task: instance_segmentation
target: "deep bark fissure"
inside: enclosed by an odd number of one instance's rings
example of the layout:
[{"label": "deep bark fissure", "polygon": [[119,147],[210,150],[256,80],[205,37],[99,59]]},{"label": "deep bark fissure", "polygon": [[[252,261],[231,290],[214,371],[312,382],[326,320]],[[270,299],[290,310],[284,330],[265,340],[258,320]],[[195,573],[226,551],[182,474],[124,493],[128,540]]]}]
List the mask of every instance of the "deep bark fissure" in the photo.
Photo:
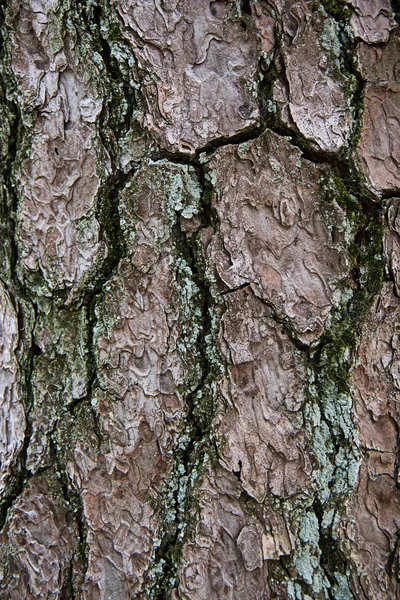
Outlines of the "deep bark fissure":
[{"label": "deep bark fissure", "polygon": [[[8,151],[5,158],[2,157],[1,163],[2,175],[4,179],[4,185],[3,189],[7,197],[2,198],[1,209],[1,221],[2,241],[7,240],[10,248],[11,260],[11,274],[5,274],[11,276],[14,288],[16,284],[17,246],[15,241],[16,221],[16,216],[18,201],[15,188],[14,171],[14,164],[16,160],[18,152],[18,139],[20,142],[21,132],[21,115],[19,107],[16,101],[9,99],[8,93],[11,97],[10,90],[7,90],[7,84],[4,75],[6,68],[6,51],[3,30],[5,23],[4,6],[0,10],[0,57],[3,63],[1,71],[0,91],[2,104],[8,117],[9,139],[7,139]],[[7,286],[9,287],[10,281]]]},{"label": "deep bark fissure", "polygon": [[[22,492],[29,475],[26,465],[27,454],[32,432],[32,425],[29,419],[33,404],[32,376],[34,367],[34,358],[37,353],[37,346],[34,339],[33,333],[37,310],[35,304],[29,300],[28,291],[20,281],[17,273],[18,253],[16,238],[16,218],[18,206],[17,184],[15,176],[15,165],[20,151],[19,146],[22,140],[23,132],[23,124],[21,108],[15,98],[15,83],[8,69],[5,36],[6,7],[1,7],[0,12],[0,58],[2,62],[1,75],[1,100],[4,111],[4,121],[8,120],[9,134],[4,140],[7,145],[7,152],[1,161],[3,192],[3,196],[1,200],[1,224],[2,240],[9,249],[9,265],[2,260],[1,269],[6,268],[1,281],[8,291],[17,316],[19,333],[18,350],[21,354],[21,380],[19,385],[24,388],[25,430],[24,437],[8,479],[8,484],[0,503],[0,530],[4,527],[9,511]],[[35,311],[35,321],[28,326],[28,319],[18,298],[19,297]],[[22,358],[25,349],[26,357]]]},{"label": "deep bark fissure", "polygon": [[294,123],[291,126],[282,122],[277,113],[273,93],[273,88],[280,76],[283,80],[290,98],[289,85],[286,73],[286,67],[283,61],[282,54],[283,49],[282,34],[277,25],[275,30],[276,40],[276,46],[269,66],[265,69],[260,68],[263,74],[259,87],[259,105],[262,122],[261,129],[264,130],[268,128],[278,135],[285,137],[294,146],[300,149],[305,159],[318,165],[330,165],[346,183],[348,189],[359,196],[361,187],[363,196],[373,197],[372,193],[367,189],[354,163],[354,152],[360,136],[365,84],[355,64],[355,53],[356,41],[350,39],[348,34],[345,30],[350,14],[349,9],[342,5],[340,9],[337,3],[323,2],[324,7],[329,15],[333,18],[338,25],[342,39],[342,49],[340,59],[343,63],[343,70],[352,82],[351,99],[351,105],[353,112],[349,149],[345,148],[338,153],[325,151],[314,144],[299,131]]},{"label": "deep bark fissure", "polygon": [[395,15],[396,22],[399,23],[400,23],[400,0],[390,0],[393,11]]},{"label": "deep bark fissure", "polygon": [[[270,317],[284,330],[298,350],[307,353],[317,376],[320,369],[320,358],[332,342],[322,339],[315,348],[311,349],[299,340],[287,318],[278,316],[276,308],[273,303],[261,300],[271,311]],[[347,563],[342,561],[343,555],[333,538],[330,529],[321,532],[321,565],[331,583],[336,581],[331,568],[340,566],[340,572],[346,573]],[[359,281],[359,268],[358,263],[353,270],[353,278],[360,293],[355,300],[349,302],[349,306],[343,313],[349,314],[352,325],[360,332],[365,313],[372,303],[379,289],[374,287],[373,291],[365,292]],[[354,244],[358,248],[357,256],[362,255],[361,242],[364,238],[368,239],[368,231],[371,221],[379,222],[381,217],[375,203],[371,203],[368,190],[356,190],[357,200],[364,216],[367,221],[356,234]],[[330,164],[336,168],[341,175],[346,174],[346,190],[354,190],[356,183],[350,174],[353,168],[341,158],[326,154],[321,159],[321,152],[316,151],[312,153],[311,162],[318,164]],[[156,585],[161,588],[156,600],[167,598],[172,585],[171,581],[175,577],[179,562],[174,555],[175,564],[169,565]],[[166,158],[170,161],[180,164],[195,166],[202,182],[203,192],[208,187],[204,173],[204,168],[195,160],[167,153],[163,155],[156,155],[159,160]],[[175,537],[168,536],[166,544],[162,544],[156,554],[155,563],[175,552],[177,546],[184,546],[177,539],[178,526],[183,523],[177,519]],[[352,354],[343,373],[342,366],[338,364],[338,379],[347,389],[347,382],[350,376],[355,352],[356,333],[352,341]],[[325,420],[335,444],[335,456],[343,445],[347,445],[348,441],[344,438],[338,440],[328,419]],[[194,404],[192,400],[204,386],[207,376],[203,374],[201,383],[189,397],[189,421],[193,412]],[[290,142],[302,151],[304,158],[310,161],[310,152],[302,150],[307,143],[303,141],[304,137],[299,134],[296,139],[296,143]],[[183,460],[186,470],[193,450],[193,438],[185,451]],[[237,288],[221,292],[221,297],[252,285],[247,282]],[[337,560],[333,561],[329,554],[330,543],[335,544]],[[211,224],[211,206],[208,193],[208,221],[201,226],[204,228]],[[201,439],[204,434],[195,421],[195,438]],[[236,141],[235,145],[255,138],[248,132],[241,141]],[[223,144],[217,142],[214,149],[233,144],[233,140],[228,140]],[[316,385],[321,386],[319,394],[323,398],[324,382]],[[194,270],[194,277],[200,288],[203,275],[199,281]],[[305,583],[301,582],[310,594],[312,590]],[[192,270],[196,263],[192,255],[191,265]],[[185,237],[179,229],[179,235],[181,239]],[[278,135],[286,135],[281,130]],[[190,244],[182,244],[190,249]],[[329,597],[334,598],[329,590]],[[177,500],[179,489],[176,493]]]},{"label": "deep bark fissure", "polygon": [[[357,289],[354,299],[350,301],[341,318],[344,327],[348,317],[350,321],[350,330],[354,329],[354,334],[345,343],[347,348],[351,348],[351,355],[345,364],[336,363],[337,374],[331,374],[339,386],[350,392],[348,385],[356,350],[357,341],[366,313],[372,304],[382,285],[382,266],[371,265],[368,281],[361,285],[360,280],[360,268],[365,266],[366,261],[362,259],[363,250],[371,257],[371,252],[366,251],[371,230],[379,229],[381,218],[379,211],[373,201],[373,196],[361,183],[350,152],[343,151],[338,155],[314,149],[302,135],[290,126],[283,124],[269,108],[273,100],[273,86],[279,75],[275,64],[276,60],[280,60],[280,37],[278,32],[278,43],[272,63],[265,73],[260,90],[260,102],[261,112],[265,125],[279,135],[289,137],[291,143],[300,149],[304,158],[316,164],[329,164],[344,183],[346,190],[355,196],[364,222],[358,229],[354,239],[356,259],[351,275]],[[348,571],[348,561],[332,536],[332,526],[322,528],[323,507],[317,498],[314,502],[314,511],[318,519],[320,532],[320,563],[332,586],[336,583],[335,571],[345,575]],[[323,366],[321,359],[331,345],[331,352],[337,343],[337,338],[334,333],[331,344],[324,334],[317,347],[308,350],[305,345],[298,343],[290,325],[276,317],[273,305],[273,318],[280,322],[300,351],[305,351],[316,376],[320,408],[324,416],[323,400],[325,381],[318,376]],[[351,148],[355,149],[360,133],[360,126],[363,110],[362,100],[365,88],[365,84],[354,65],[353,53],[355,44],[347,40],[347,49],[351,54],[345,57],[345,69],[356,82],[352,105],[355,109],[354,123],[351,135]],[[323,417],[334,443],[336,456],[342,446],[347,446],[348,442],[343,436],[337,437],[329,418]],[[338,19],[337,7],[325,6],[333,18]],[[288,86],[285,73],[285,68],[282,64],[280,72]],[[331,590],[327,590],[330,598],[336,597]],[[380,243],[380,256],[382,262],[383,248]],[[343,24],[339,25],[343,34]],[[308,593],[313,593],[309,588]]]},{"label": "deep bark fissure", "polygon": [[237,287],[220,292],[219,296],[224,296],[235,293],[236,292],[246,288],[247,287],[248,287],[252,284],[248,282],[246,282]]},{"label": "deep bark fissure", "polygon": [[[354,366],[359,337],[365,318],[383,284],[382,212],[376,204],[371,205],[368,199],[360,197],[359,204],[364,221],[354,237],[354,245],[357,249],[356,260],[351,275],[356,288],[353,296],[345,307],[340,310],[337,325],[332,332],[326,332],[316,347],[307,352],[309,361],[315,374],[317,396],[322,418],[330,432],[330,438],[334,446],[334,452],[330,454],[329,459],[333,465],[340,450],[348,448],[350,452],[355,440],[349,440],[325,412],[324,401],[325,394],[330,393],[329,388],[333,384],[339,394],[344,393],[351,397],[349,380]],[[333,534],[332,525],[321,527],[325,508],[332,504],[340,509],[343,494],[338,494],[332,489],[335,482],[335,468],[329,484],[331,492],[328,500],[323,503],[318,497],[314,499],[313,508],[318,520],[320,533],[321,566],[331,584],[337,583],[336,573],[346,576],[349,571],[349,562],[345,554],[340,548]],[[367,265],[369,269],[367,279],[361,282],[361,269]],[[379,250],[379,267],[376,263],[375,250]],[[367,249],[372,239],[374,244],[373,250]],[[328,590],[329,598],[336,599],[332,592]],[[372,265],[367,262],[373,257]],[[326,366],[331,369],[326,373]],[[374,236],[369,235],[372,229]],[[346,352],[350,352],[349,356],[345,356]],[[350,590],[354,599],[354,593]]]},{"label": "deep bark fissure", "polygon": [[[348,570],[348,561],[344,553],[340,548],[338,543],[335,538],[332,525],[323,527],[323,521],[324,509],[319,499],[315,499],[313,505],[314,512],[318,520],[320,536],[319,544],[321,551],[321,565],[332,587],[338,582],[335,577],[335,573],[345,574]],[[330,599],[334,600],[337,598],[333,593],[331,588],[328,588],[328,595]],[[352,591],[352,599],[357,600]]]},{"label": "deep bark fissure", "polygon": [[[213,436],[212,423],[216,408],[212,392],[209,386],[213,378],[213,368],[207,350],[207,339],[212,333],[210,312],[215,303],[206,276],[197,244],[202,229],[212,225],[212,215],[209,191],[203,167],[198,161],[182,161],[178,159],[177,164],[184,164],[194,166],[202,190],[200,231],[190,239],[181,227],[178,212],[173,232],[178,254],[185,257],[192,273],[192,278],[200,291],[201,313],[201,328],[198,342],[200,353],[201,378],[194,390],[184,397],[184,403],[187,409],[185,420],[189,425],[189,431],[185,427],[185,432],[190,438],[182,443],[179,438],[174,452],[174,467],[165,485],[163,495],[165,499],[160,501],[162,513],[166,506],[176,514],[173,526],[161,523],[161,543],[155,553],[149,573],[162,564],[162,570],[157,569],[157,573],[147,593],[148,597],[157,600],[167,599],[176,579],[183,547],[195,525],[194,500],[196,496],[196,489],[200,483],[202,466],[206,453],[215,451]],[[200,403],[207,403],[207,419],[201,418],[198,408]],[[175,506],[170,507],[167,499],[172,485]],[[179,468],[181,464],[184,468],[183,473]],[[178,535],[184,530],[183,538]]]},{"label": "deep bark fissure", "polygon": [[[55,431],[57,426],[57,421],[54,426],[54,430],[49,437],[49,448],[54,470],[62,491],[63,497],[66,505],[72,512],[77,528],[78,538],[77,542],[76,556],[77,560],[81,566],[83,575],[86,573],[88,566],[88,558],[89,548],[87,542],[87,525],[85,520],[83,503],[79,493],[71,488],[71,483],[65,469],[65,467],[58,451],[56,443],[52,440],[52,435]],[[71,589],[74,590],[73,584]]]},{"label": "deep bark fissure", "polygon": [[[33,323],[31,337],[31,343],[27,353],[26,364],[23,381],[25,389],[25,431],[22,445],[19,451],[13,468],[9,478],[9,483],[6,492],[0,502],[0,529],[4,528],[8,513],[16,501],[21,495],[30,476],[29,472],[26,465],[27,461],[28,450],[32,433],[32,423],[30,419],[30,415],[34,405],[34,395],[32,383],[32,379],[34,370],[34,359],[37,354],[37,346],[34,341],[33,332],[35,327]],[[35,312],[36,316],[36,308],[34,304]]]}]

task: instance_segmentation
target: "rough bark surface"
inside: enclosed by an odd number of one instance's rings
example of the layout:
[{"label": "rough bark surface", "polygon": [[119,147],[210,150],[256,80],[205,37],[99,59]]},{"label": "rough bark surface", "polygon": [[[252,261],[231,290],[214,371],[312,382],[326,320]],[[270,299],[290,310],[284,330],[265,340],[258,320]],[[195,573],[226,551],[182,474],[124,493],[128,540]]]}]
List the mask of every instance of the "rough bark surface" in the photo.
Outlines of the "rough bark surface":
[{"label": "rough bark surface", "polygon": [[386,0],[200,0],[13,0],[1,10],[0,151],[0,418],[0,597],[7,599],[158,600],[392,600],[400,595],[400,480],[399,476],[400,326],[400,133],[399,2]]}]

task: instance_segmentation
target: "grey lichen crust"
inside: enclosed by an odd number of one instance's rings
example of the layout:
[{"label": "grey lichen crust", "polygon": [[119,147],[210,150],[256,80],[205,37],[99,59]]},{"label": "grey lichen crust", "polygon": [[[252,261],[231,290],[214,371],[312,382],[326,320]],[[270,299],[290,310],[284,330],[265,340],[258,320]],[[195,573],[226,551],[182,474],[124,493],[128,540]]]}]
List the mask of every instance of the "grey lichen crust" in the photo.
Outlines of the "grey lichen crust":
[{"label": "grey lichen crust", "polygon": [[5,599],[160,600],[391,600],[399,595],[400,495],[398,445],[400,279],[398,25],[389,1],[223,0],[103,0],[71,1],[14,0],[2,13],[0,109],[0,219],[4,245],[0,259],[0,596]]}]

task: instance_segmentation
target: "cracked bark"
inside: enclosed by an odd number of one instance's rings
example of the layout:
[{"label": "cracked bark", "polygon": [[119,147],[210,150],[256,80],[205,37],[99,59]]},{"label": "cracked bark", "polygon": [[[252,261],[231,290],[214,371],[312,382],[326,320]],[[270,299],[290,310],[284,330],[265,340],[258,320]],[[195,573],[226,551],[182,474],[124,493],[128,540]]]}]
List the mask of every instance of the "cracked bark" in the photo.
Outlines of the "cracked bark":
[{"label": "cracked bark", "polygon": [[400,524],[399,435],[400,94],[398,2],[275,0],[98,0],[94,2],[14,0],[1,11],[0,157],[1,162],[0,349],[1,430],[0,441],[0,594],[2,598],[120,599],[336,599],[391,600],[399,595]]}]

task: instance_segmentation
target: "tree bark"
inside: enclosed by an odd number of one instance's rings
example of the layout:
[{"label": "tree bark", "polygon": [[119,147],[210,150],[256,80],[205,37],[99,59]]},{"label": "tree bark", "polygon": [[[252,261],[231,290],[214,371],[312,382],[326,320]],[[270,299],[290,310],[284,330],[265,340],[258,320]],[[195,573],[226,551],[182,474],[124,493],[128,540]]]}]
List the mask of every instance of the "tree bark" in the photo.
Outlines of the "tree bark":
[{"label": "tree bark", "polygon": [[399,596],[400,480],[399,476],[400,138],[399,2],[386,0],[82,0],[12,0],[2,11],[0,117],[1,136],[0,377],[1,409],[0,458],[0,596],[5,599],[98,599],[285,600],[334,599],[391,600]]}]

